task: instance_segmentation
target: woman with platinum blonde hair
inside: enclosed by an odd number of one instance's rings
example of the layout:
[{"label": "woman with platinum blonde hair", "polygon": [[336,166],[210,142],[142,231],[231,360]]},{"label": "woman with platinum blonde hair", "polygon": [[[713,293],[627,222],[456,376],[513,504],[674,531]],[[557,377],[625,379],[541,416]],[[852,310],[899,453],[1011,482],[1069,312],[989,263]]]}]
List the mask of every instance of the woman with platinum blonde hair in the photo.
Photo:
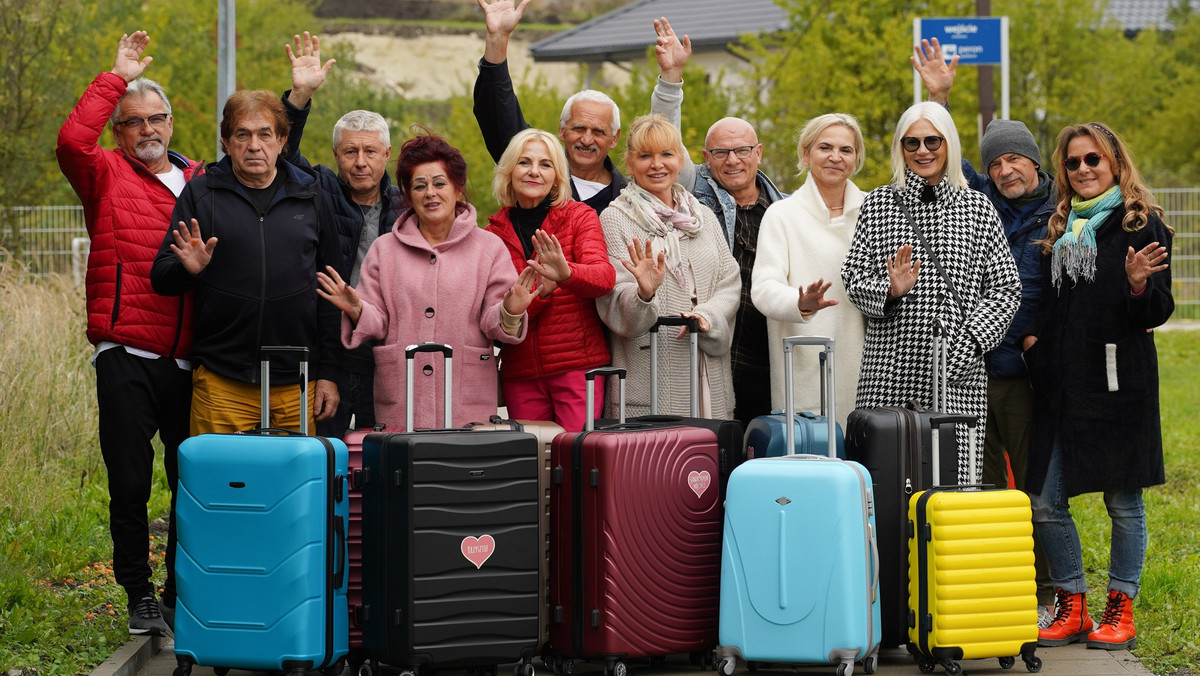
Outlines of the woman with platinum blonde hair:
[{"label": "woman with platinum blonde hair", "polygon": [[[732,419],[734,403],[730,350],[741,289],[740,271],[713,212],[675,182],[687,158],[678,129],[663,116],[650,114],[635,119],[627,136],[626,165],[631,182],[600,216],[609,255],[618,276],[613,291],[596,301],[602,320],[611,331],[612,365],[627,368],[627,412],[632,417],[650,413],[650,339],[659,339],[657,405],[660,415],[690,415],[689,386],[690,356],[685,331],[648,332],[659,316],[679,315],[698,319],[699,379],[697,386],[699,418]],[[610,415],[616,412],[617,397],[609,392]]]},{"label": "woman with platinum blonde hair", "polygon": [[868,319],[856,399],[858,409],[912,404],[933,408],[932,343],[935,327],[940,322],[949,329],[948,365],[944,376],[946,412],[979,417],[975,430],[976,476],[970,476],[966,426],[959,425],[959,483],[978,482],[987,402],[987,379],[983,354],[999,344],[1019,305],[1021,288],[1016,266],[1005,239],[998,214],[986,196],[968,188],[961,169],[961,147],[954,122],[944,107],[928,101],[911,106],[899,119],[892,145],[893,182],[870,192],[863,200],[851,246],[840,273],[849,299]]},{"label": "woman with platinum blonde hair", "polygon": [[584,371],[610,363],[610,353],[594,299],[611,291],[616,276],[607,256],[605,240],[595,210],[572,199],[568,164],[562,145],[554,135],[531,127],[514,135],[496,167],[492,191],[503,207],[489,218],[487,229],[503,240],[518,274],[530,268],[540,276],[540,292],[527,309],[529,324],[524,342],[502,345],[500,371],[505,402],[511,418],[556,422],[567,431],[582,431],[589,414],[599,418],[604,396],[596,396],[596,410],[586,411]]},{"label": "woman with platinum blonde hair", "polygon": [[[850,180],[864,164],[864,141],[857,120],[849,114],[831,113],[811,119],[800,131],[797,148],[799,176],[808,175],[800,189],[768,207],[759,232],[751,286],[754,306],[767,317],[772,379],[772,408],[784,409],[783,337],[805,334],[828,336],[836,339],[838,356],[835,377],[840,386],[833,409],[840,424],[845,426],[847,416],[854,407],[854,386],[857,380],[867,320],[847,299],[839,271],[850,246],[864,193]],[[796,411],[820,411],[820,368],[817,360],[802,358],[793,360]]]}]

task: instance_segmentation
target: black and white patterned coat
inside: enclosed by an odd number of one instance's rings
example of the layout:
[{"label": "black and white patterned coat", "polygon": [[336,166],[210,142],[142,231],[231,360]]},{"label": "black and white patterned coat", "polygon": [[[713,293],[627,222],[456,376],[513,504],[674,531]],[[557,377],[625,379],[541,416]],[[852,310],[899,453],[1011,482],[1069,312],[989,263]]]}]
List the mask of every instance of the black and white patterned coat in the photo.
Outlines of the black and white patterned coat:
[{"label": "black and white patterned coat", "polygon": [[[906,170],[906,184],[899,192],[954,284],[965,306],[962,312],[896,201],[890,184],[873,190],[864,199],[852,243],[840,273],[849,299],[869,319],[855,407],[904,406],[913,402],[932,408],[932,344],[935,320],[942,319],[950,330],[947,376],[948,412],[976,416],[976,477],[969,477],[967,447],[961,429],[959,481],[969,483],[979,480],[986,413],[987,379],[983,354],[1000,343],[1020,303],[1021,287],[1018,273],[1005,239],[997,212],[983,193],[953,186],[945,179],[933,189],[937,199],[926,204],[919,199],[925,180]],[[913,244],[913,258],[922,262],[915,287],[901,298],[887,301],[889,285],[886,262],[903,244]]]}]

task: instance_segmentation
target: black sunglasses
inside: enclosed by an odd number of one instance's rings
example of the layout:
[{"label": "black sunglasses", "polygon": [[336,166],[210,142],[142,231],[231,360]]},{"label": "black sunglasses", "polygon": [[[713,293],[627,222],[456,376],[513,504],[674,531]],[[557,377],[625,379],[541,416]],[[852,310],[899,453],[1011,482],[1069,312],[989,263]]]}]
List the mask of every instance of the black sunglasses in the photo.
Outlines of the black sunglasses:
[{"label": "black sunglasses", "polygon": [[1100,162],[1103,155],[1096,152],[1090,152],[1081,157],[1077,156],[1071,156],[1066,158],[1063,162],[1064,168],[1069,172],[1076,172],[1080,167],[1081,161],[1089,167],[1095,168]]},{"label": "black sunglasses", "polygon": [[904,150],[910,152],[918,152],[923,140],[926,149],[931,152],[937,151],[941,147],[944,137],[935,135],[931,135],[923,138],[909,136],[901,138],[901,144]]}]

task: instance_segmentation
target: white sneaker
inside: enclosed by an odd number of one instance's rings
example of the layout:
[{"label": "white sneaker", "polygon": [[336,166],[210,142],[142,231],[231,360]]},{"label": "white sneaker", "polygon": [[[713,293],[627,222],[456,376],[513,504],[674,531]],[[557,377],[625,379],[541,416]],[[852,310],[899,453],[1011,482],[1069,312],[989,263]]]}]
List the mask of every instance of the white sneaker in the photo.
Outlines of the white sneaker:
[{"label": "white sneaker", "polygon": [[1039,630],[1048,628],[1052,623],[1054,619],[1054,614],[1048,607],[1038,604],[1038,626]]}]

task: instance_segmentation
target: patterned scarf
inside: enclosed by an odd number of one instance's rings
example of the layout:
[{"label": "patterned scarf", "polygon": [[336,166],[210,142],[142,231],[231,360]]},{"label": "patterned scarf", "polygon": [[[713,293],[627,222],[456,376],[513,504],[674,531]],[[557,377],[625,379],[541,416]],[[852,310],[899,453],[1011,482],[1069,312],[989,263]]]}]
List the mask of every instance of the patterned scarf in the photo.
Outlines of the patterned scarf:
[{"label": "patterned scarf", "polygon": [[1089,282],[1095,279],[1096,238],[1095,233],[1107,220],[1112,211],[1124,202],[1119,185],[1114,184],[1110,189],[1094,198],[1086,200],[1075,194],[1071,200],[1071,209],[1066,220],[1066,232],[1054,243],[1052,255],[1052,284],[1060,289],[1064,272],[1076,283],[1081,278]]},{"label": "patterned scarf", "polygon": [[693,195],[676,184],[671,188],[676,207],[672,210],[659,199],[634,183],[629,183],[611,204],[631,218],[643,230],[652,237],[665,253],[665,266],[680,285],[687,288],[679,246],[680,237],[685,236],[693,238],[699,235],[701,225],[696,215],[700,203]]}]

